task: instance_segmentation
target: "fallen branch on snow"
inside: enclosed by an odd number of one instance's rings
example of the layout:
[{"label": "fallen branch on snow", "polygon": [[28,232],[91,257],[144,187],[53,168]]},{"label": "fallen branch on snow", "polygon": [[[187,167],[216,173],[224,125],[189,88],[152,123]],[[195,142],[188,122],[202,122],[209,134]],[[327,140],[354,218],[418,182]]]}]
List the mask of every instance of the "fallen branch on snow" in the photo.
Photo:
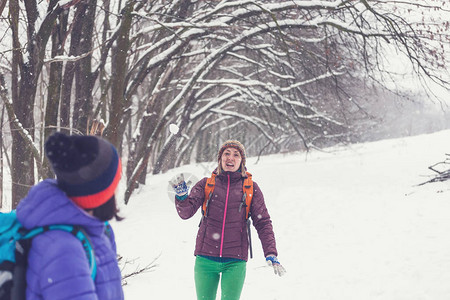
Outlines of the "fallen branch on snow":
[{"label": "fallen branch on snow", "polygon": [[[158,265],[159,264],[155,264],[156,260],[161,256],[159,255],[158,257],[154,258],[152,262],[151,262],[147,265],[143,267],[141,267],[137,266],[135,270],[133,272],[122,275],[122,286],[127,285],[127,283],[126,279],[140,274],[153,271]],[[132,264],[135,262],[133,261],[126,260],[123,264],[121,271],[123,274],[123,271],[127,265]],[[119,256],[118,258],[119,264],[123,258],[124,257]]]},{"label": "fallen branch on snow", "polygon": [[428,168],[433,171],[439,174],[437,175],[431,179],[425,182],[418,184],[418,186],[425,185],[423,184],[434,182],[440,182],[448,180],[450,180],[450,154],[446,154],[446,156],[448,156],[445,160],[445,161],[437,163],[429,167]]}]

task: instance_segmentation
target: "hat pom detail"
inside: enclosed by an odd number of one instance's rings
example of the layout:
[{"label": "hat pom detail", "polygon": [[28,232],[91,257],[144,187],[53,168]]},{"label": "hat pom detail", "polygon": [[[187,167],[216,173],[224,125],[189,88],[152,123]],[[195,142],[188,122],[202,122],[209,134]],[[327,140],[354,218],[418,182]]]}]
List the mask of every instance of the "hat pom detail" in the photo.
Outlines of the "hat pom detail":
[{"label": "hat pom detail", "polygon": [[46,155],[50,161],[52,166],[55,171],[72,172],[77,170],[83,166],[87,165],[96,159],[98,147],[98,139],[92,136],[68,136],[58,132],[49,137],[49,138],[45,144],[45,151]]}]

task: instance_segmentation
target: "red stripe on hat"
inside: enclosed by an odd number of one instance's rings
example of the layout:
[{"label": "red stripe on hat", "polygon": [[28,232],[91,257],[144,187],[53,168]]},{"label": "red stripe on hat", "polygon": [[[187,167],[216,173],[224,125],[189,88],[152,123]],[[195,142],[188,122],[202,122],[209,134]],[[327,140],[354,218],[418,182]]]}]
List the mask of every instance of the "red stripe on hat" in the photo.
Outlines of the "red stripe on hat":
[{"label": "red stripe on hat", "polygon": [[114,194],[119,182],[121,178],[121,173],[122,167],[120,157],[119,162],[117,170],[114,178],[111,184],[105,189],[97,193],[89,195],[83,196],[77,196],[71,197],[69,198],[79,206],[84,209],[92,209],[100,206],[108,201]]}]

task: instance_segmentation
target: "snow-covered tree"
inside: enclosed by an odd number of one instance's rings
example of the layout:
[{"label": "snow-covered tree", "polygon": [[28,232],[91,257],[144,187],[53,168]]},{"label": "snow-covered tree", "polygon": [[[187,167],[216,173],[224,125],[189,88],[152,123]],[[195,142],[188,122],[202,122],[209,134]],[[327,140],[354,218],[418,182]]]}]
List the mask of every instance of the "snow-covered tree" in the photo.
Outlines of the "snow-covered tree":
[{"label": "snow-covered tree", "polygon": [[[356,139],[358,120],[367,115],[364,109],[364,89],[376,85],[398,92],[392,84],[398,70],[391,68],[395,61],[392,53],[426,84],[432,82],[449,89],[449,77],[445,70],[448,64],[449,39],[448,32],[449,8],[437,1],[341,0],[304,1],[294,0],[224,1],[209,0],[142,1],[78,0],[24,1],[0,1],[2,28],[8,28],[0,38],[0,71],[8,83],[1,88],[8,91],[2,97],[7,107],[12,131],[12,157],[13,197],[16,204],[34,182],[32,167],[36,162],[39,177],[48,176],[48,170],[41,154],[42,142],[54,127],[85,133],[93,119],[104,119],[107,124],[104,135],[126,155],[127,202],[138,182],[144,182],[148,169],[154,173],[189,161],[194,157],[200,160],[213,160],[218,143],[231,136],[242,140],[250,154],[307,149]],[[168,127],[173,122],[179,129],[177,134],[170,133]],[[36,105],[43,108],[41,115],[35,112]]]}]

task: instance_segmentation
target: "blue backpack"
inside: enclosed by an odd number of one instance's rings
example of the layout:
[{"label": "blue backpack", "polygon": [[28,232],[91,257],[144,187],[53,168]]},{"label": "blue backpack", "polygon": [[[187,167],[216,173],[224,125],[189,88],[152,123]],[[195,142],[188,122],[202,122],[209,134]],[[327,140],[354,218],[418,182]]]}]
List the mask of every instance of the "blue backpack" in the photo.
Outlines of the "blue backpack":
[{"label": "blue backpack", "polygon": [[0,300],[11,300],[26,299],[25,293],[26,289],[26,278],[27,258],[28,252],[31,246],[31,239],[36,236],[50,230],[60,230],[68,232],[72,234],[81,242],[86,253],[90,268],[92,280],[95,280],[97,268],[93,247],[87,235],[84,231],[82,227],[71,225],[52,225],[34,228],[30,230],[25,229],[19,222],[16,216],[16,211],[8,213],[0,213]]}]

